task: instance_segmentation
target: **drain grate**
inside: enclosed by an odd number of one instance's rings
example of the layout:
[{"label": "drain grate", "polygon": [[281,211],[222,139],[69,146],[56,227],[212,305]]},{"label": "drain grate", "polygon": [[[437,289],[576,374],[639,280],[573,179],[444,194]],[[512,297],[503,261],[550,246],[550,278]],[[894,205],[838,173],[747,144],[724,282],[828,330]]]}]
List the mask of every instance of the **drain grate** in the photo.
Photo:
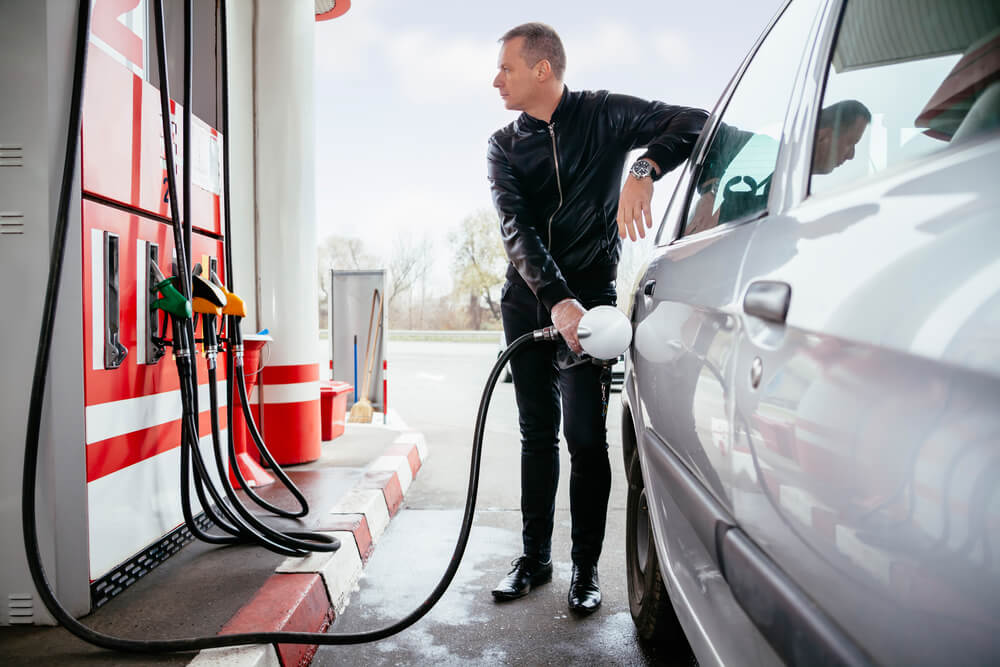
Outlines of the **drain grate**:
[{"label": "drain grate", "polygon": [[[99,608],[128,588],[179,551],[184,545],[193,540],[193,535],[186,526],[181,526],[104,576],[91,583],[91,595],[92,609]],[[204,530],[211,528],[211,521],[203,514],[197,517],[195,523]]]}]

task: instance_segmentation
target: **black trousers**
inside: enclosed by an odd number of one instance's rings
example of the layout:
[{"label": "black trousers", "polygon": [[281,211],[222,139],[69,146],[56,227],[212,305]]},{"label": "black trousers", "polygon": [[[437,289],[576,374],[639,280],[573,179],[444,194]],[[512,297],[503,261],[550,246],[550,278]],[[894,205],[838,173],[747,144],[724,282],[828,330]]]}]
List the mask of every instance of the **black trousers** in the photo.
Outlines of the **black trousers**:
[{"label": "black trousers", "polygon": [[[556,493],[559,476],[559,453],[560,399],[563,419],[563,430],[571,461],[570,490],[572,558],[576,564],[597,563],[603,543],[611,481],[606,425],[606,416],[611,376],[610,369],[588,361],[565,369],[568,349],[563,341],[536,343],[525,347],[510,360],[521,431],[521,491],[522,533],[524,554],[546,562],[550,558]],[[526,285],[508,280],[503,289],[501,304],[503,326],[508,344],[525,333],[551,325],[550,314]],[[597,305],[614,305],[616,301],[614,283],[583,293],[577,290],[579,300],[588,309]]]}]

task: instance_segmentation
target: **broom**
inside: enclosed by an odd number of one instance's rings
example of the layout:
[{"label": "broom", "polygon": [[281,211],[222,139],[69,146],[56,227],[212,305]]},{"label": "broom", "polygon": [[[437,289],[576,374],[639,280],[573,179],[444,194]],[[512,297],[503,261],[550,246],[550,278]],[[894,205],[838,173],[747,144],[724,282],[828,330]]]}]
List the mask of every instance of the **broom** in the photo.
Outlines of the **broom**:
[{"label": "broom", "polygon": [[[381,331],[382,317],[382,300],[379,292],[376,288],[373,294],[368,333],[366,344],[365,375],[361,398],[351,408],[348,420],[351,423],[370,423],[372,419],[373,407],[369,397],[369,390],[371,377],[373,370],[375,353]],[[378,304],[378,317],[377,322],[374,321],[376,300]],[[376,328],[373,335],[373,326]]]}]

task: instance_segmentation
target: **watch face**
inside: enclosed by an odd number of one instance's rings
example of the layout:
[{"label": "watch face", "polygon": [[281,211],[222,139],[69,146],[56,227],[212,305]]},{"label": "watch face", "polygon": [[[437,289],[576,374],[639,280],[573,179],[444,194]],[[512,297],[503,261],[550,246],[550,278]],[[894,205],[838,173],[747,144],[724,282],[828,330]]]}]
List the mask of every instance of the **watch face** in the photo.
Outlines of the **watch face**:
[{"label": "watch face", "polygon": [[632,166],[630,171],[637,179],[641,179],[650,175],[651,169],[650,163],[644,160],[637,160]]}]

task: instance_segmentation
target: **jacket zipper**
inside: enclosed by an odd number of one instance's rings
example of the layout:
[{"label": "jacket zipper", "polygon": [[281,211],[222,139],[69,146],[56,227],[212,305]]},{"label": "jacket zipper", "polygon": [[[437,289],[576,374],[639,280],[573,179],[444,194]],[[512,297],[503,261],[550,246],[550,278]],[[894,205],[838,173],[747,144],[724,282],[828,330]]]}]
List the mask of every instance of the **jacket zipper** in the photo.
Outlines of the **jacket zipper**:
[{"label": "jacket zipper", "polygon": [[551,137],[552,146],[557,184],[557,188],[559,195],[559,203],[557,207],[550,217],[548,223],[548,246],[550,253],[552,248],[552,223],[556,214],[563,204],[563,195],[561,185],[558,156],[556,146],[556,137],[554,127],[554,123],[548,124],[548,130]]}]

